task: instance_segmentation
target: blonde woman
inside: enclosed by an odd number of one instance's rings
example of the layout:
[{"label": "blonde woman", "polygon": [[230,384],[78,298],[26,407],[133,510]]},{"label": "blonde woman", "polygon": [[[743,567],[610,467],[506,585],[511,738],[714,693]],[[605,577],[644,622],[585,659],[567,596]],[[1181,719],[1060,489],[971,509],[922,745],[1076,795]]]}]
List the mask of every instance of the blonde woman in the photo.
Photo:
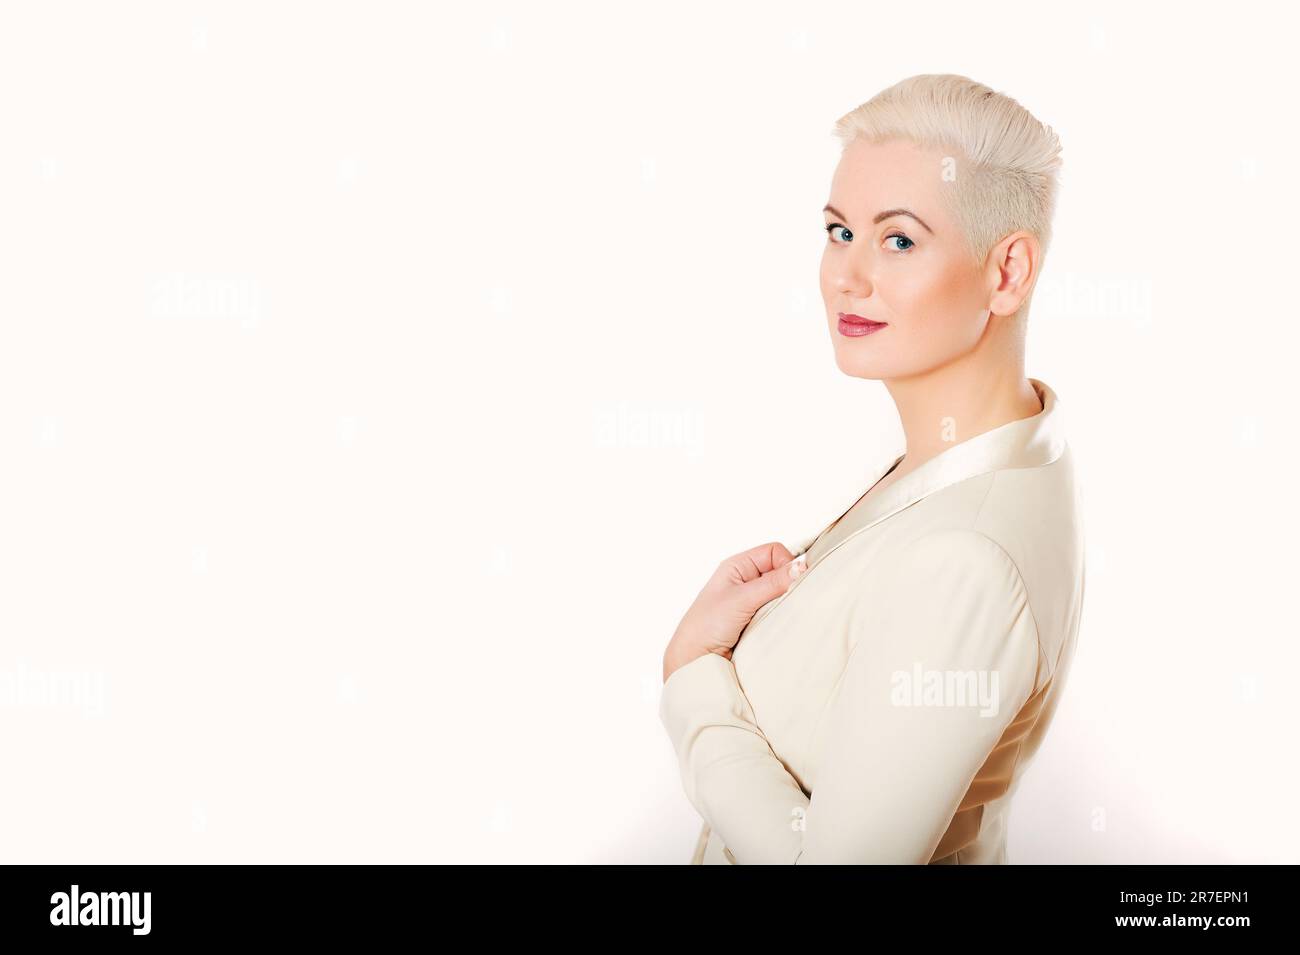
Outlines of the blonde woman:
[{"label": "blonde woman", "polygon": [[841,118],[834,129],[844,148],[831,183],[820,282],[837,368],[847,375],[883,381],[899,413],[906,445],[877,468],[864,494],[821,532],[792,548],[770,542],[724,560],[686,613],[665,650],[660,717],[676,752],[685,794],[704,821],[692,863],[1005,863],[1009,802],[1047,731],[1065,684],[1079,628],[1084,592],[1083,532],[1060,401],[1046,382],[1024,376],[1024,353],[1030,302],[1049,245],[1060,163],[1058,137],[1014,100],[960,75],[921,75],[899,82]]}]

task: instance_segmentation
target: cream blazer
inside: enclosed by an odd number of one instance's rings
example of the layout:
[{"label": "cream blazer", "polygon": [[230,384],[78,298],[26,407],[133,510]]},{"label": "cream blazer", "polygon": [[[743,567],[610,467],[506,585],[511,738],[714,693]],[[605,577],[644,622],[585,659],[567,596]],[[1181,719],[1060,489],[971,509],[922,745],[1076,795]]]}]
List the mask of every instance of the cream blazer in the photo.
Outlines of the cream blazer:
[{"label": "cream blazer", "polygon": [[[1006,863],[1007,817],[1016,786],[1043,740],[1064,687],[1075,646],[1084,597],[1084,544],[1077,487],[1057,396],[1046,384],[1029,378],[1043,405],[1040,413],[959,442],[841,514],[831,543],[808,554],[808,571],[754,614],[729,659],[709,653],[674,670],[662,687],[659,715],[674,748],[686,796],[703,820],[692,864],[925,863],[962,864]],[[802,555],[829,527],[788,549]],[[877,480],[899,463],[901,452],[877,470]]]}]

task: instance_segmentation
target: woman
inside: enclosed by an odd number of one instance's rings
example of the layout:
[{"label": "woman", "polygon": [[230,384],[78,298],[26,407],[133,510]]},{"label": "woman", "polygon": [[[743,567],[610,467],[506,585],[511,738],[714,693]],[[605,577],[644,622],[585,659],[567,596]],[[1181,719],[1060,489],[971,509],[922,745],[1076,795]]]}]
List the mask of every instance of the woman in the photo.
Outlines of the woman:
[{"label": "woman", "polygon": [[906,435],[903,451],[882,464],[865,493],[824,530],[792,549],[766,543],[725,560],[682,619],[665,652],[660,716],[676,751],[686,795],[705,821],[692,863],[1005,863],[1009,800],[1046,732],[1062,692],[1076,641],[1084,592],[1083,538],[1072,464],[1057,396],[1044,382],[1023,375],[1025,334],[1031,295],[1048,247],[1060,165],[1058,137],[1013,100],[960,75],[921,75],[900,82],[841,118],[835,130],[844,148],[831,185],[820,283],[837,366],[848,375],[885,382]]}]

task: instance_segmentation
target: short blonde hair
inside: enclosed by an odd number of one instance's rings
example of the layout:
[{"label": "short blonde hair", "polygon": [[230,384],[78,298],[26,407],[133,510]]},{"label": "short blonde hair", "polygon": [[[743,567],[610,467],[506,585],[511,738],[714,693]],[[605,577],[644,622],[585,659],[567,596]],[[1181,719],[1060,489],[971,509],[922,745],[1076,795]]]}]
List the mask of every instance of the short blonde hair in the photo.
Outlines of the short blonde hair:
[{"label": "short blonde hair", "polygon": [[1060,143],[1056,133],[1010,97],[966,77],[954,74],[921,74],[900,81],[840,118],[832,130],[845,149],[860,137],[876,143],[898,138],[956,155],[951,188],[945,190],[949,211],[958,223],[974,261],[981,264],[993,246],[1014,231],[1025,229],[1038,237],[1044,254],[1051,241],[1053,217],[1059,185]]}]

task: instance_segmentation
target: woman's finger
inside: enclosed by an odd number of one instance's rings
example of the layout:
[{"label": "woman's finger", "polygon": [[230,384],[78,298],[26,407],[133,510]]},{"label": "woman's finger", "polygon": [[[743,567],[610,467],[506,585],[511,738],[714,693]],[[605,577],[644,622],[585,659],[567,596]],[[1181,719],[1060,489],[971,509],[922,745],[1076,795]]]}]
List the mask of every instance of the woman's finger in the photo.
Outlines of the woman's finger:
[{"label": "woman's finger", "polygon": [[802,560],[789,561],[755,579],[743,584],[738,588],[742,595],[742,602],[746,611],[753,613],[764,604],[785,592],[797,577],[806,571],[806,561]]},{"label": "woman's finger", "polygon": [[745,582],[751,581],[790,562],[794,557],[781,542],[769,542],[755,547],[729,558],[726,562],[739,571],[741,580]]}]

